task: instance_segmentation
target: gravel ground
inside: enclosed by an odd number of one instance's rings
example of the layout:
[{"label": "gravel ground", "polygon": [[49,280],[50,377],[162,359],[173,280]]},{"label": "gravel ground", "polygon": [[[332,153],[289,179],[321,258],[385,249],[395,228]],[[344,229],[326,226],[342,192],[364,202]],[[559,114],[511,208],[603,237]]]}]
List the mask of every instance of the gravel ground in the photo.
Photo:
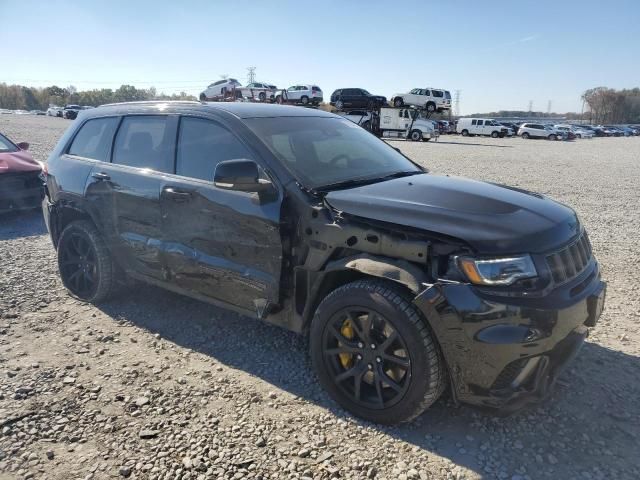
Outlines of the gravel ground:
[{"label": "gravel ground", "polygon": [[[355,419],[335,405],[318,386],[310,366],[305,340],[282,330],[151,287],[140,287],[99,308],[68,298],[58,278],[52,248],[39,212],[0,216],[0,479],[99,479],[106,478],[175,479],[305,478],[378,479],[640,479],[640,390],[639,386],[640,254],[636,239],[640,226],[640,138],[595,139],[572,142],[444,137],[437,143],[396,143],[407,155],[438,172],[506,183],[548,194],[575,207],[586,225],[609,287],[606,311],[573,365],[564,372],[553,395],[542,405],[504,419],[451,403],[446,396],[412,424],[396,427],[382,427]],[[69,123],[59,118],[1,115],[0,130],[17,141],[30,141],[35,158],[43,161]]]}]

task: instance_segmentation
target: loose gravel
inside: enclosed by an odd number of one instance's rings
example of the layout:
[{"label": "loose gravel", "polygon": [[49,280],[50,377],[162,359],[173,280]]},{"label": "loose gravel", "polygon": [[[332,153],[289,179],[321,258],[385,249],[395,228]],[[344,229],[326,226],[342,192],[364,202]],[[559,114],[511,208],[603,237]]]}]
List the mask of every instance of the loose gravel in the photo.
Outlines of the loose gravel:
[{"label": "loose gravel", "polygon": [[[336,406],[319,387],[309,364],[306,340],[286,331],[151,287],[139,286],[100,308],[74,301],[66,294],[56,273],[55,254],[38,211],[0,216],[0,479],[92,479],[115,478],[148,479],[472,479],[640,479],[640,332],[640,250],[636,244],[640,225],[640,138],[615,138],[562,142],[446,137],[435,143],[394,142],[405,154],[436,172],[505,183],[547,194],[574,207],[587,227],[609,289],[606,311],[578,357],[561,377],[552,396],[541,405],[504,419],[451,403],[447,396],[410,425],[383,427],[358,420]],[[35,157],[43,161],[70,122],[59,118],[0,115],[0,131],[17,141],[29,141]]]}]

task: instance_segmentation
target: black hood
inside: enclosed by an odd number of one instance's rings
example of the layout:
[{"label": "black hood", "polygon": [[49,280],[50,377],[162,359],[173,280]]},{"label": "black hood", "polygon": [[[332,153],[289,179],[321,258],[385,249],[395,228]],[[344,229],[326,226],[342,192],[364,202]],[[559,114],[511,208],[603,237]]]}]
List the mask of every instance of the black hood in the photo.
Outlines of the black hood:
[{"label": "black hood", "polygon": [[336,209],[350,215],[406,226],[455,237],[467,243],[482,254],[540,253],[550,251],[574,237],[579,230],[577,216],[573,210],[543,196],[514,188],[456,177],[422,174],[354,188],[329,192],[326,197],[329,204]]}]

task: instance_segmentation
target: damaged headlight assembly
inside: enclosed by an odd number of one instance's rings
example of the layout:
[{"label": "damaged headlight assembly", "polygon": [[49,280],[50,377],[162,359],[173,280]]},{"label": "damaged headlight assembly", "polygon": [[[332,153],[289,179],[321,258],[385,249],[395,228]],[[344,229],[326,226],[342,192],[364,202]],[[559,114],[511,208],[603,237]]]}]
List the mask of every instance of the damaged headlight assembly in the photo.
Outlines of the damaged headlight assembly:
[{"label": "damaged headlight assembly", "polygon": [[505,258],[483,259],[476,259],[469,257],[457,257],[458,266],[470,282],[477,285],[494,286],[508,286],[521,279],[533,278],[537,277],[537,273],[534,263],[529,255],[522,255]]}]

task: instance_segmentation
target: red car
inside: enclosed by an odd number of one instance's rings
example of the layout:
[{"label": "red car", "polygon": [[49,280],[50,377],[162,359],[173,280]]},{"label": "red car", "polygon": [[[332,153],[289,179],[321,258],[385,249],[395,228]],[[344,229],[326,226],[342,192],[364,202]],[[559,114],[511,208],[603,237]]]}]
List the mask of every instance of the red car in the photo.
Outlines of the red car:
[{"label": "red car", "polygon": [[43,192],[43,182],[40,176],[43,167],[28,152],[29,144],[25,142],[16,144],[0,133],[0,213],[17,210],[35,208],[39,207]]}]

